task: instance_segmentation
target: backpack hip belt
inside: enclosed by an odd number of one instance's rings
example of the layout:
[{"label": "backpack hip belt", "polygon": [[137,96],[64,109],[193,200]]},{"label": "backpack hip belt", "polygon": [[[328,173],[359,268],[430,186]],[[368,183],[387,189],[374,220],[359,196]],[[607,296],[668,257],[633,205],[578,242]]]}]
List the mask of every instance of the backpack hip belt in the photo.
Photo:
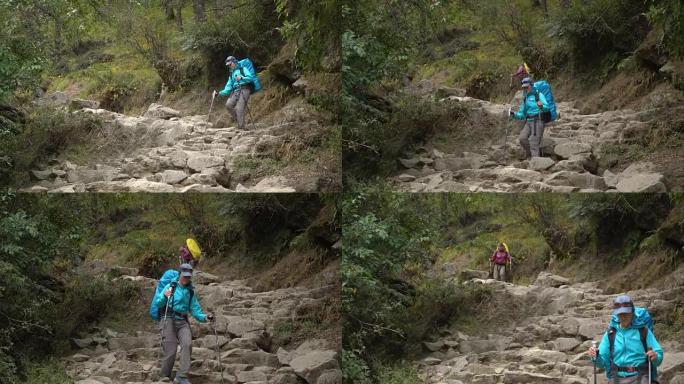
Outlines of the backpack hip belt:
[{"label": "backpack hip belt", "polygon": [[628,372],[632,373],[636,372],[643,373],[647,373],[648,369],[648,364],[646,363],[636,367],[623,367],[617,366],[617,371],[620,372]]},{"label": "backpack hip belt", "polygon": [[171,318],[180,317],[186,320],[188,320],[189,316],[187,313],[183,313],[175,311],[169,311],[169,313],[164,315],[162,315],[162,318],[166,317],[167,318]]}]

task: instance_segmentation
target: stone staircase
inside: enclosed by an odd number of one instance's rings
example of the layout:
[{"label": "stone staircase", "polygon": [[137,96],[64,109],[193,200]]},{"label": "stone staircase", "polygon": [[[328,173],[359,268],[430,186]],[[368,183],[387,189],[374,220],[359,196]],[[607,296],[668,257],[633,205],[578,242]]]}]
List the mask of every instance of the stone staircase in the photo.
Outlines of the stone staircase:
[{"label": "stone staircase", "polygon": [[[193,279],[196,295],[205,312],[213,312],[216,316],[215,325],[221,357],[221,365],[218,364],[216,347],[217,340],[210,326],[191,319],[193,339],[192,358],[189,381],[194,384],[221,383],[221,369],[223,373],[223,383],[280,384],[325,384],[342,383],[338,351],[325,340],[311,339],[305,341],[294,350],[288,351],[282,348],[272,351],[272,337],[278,324],[294,323],[303,319],[313,310],[320,309],[325,305],[326,298],[337,293],[333,285],[312,289],[299,287],[263,292],[255,292],[242,281],[218,281],[218,277],[198,271]],[[150,325],[145,329],[120,333],[109,329],[99,330],[82,339],[73,339],[72,343],[79,349],[77,353],[65,359],[68,374],[79,384],[131,384],[168,381],[158,381],[159,360],[161,356],[160,335],[151,319]],[[151,295],[156,284],[155,280],[139,276],[123,276],[119,278],[138,282],[147,294]],[[177,357],[175,368],[180,364]]]},{"label": "stone staircase", "polygon": [[398,160],[403,169],[389,179],[399,190],[413,192],[635,192],[665,192],[670,189],[664,175],[652,162],[635,162],[619,173],[599,169],[598,164],[609,144],[629,142],[643,137],[659,114],[658,109],[640,111],[622,110],[586,115],[581,114],[568,103],[557,103],[561,118],[557,121],[547,125],[543,139],[543,156],[525,160],[518,141],[521,122],[516,123],[507,119],[508,106],[467,97],[451,96],[441,101],[448,103],[464,103],[474,110],[487,114],[502,125],[508,124],[508,137],[501,137],[500,144],[484,148],[473,148],[472,152],[444,153],[434,149],[424,149],[416,153],[410,153]]},{"label": "stone staircase", "polygon": [[[487,279],[474,278],[463,284],[483,284],[491,287],[496,295],[508,295],[511,305],[521,305],[529,315],[523,321],[501,329],[495,334],[480,336],[467,335],[457,330],[445,330],[423,345],[428,354],[416,363],[426,383],[431,384],[498,383],[515,384],[559,383],[564,384],[593,384],[593,366],[586,353],[593,340],[599,341],[608,326],[613,295],[606,295],[595,282],[572,283],[566,278],[542,272],[533,284],[523,286]],[[651,289],[628,292],[639,306],[646,306],[657,321],[659,312],[682,306],[684,302],[684,285],[679,285],[663,291]],[[665,353],[663,364],[658,368],[660,383],[684,384],[684,345],[681,340],[666,339],[655,334]],[[598,383],[607,384],[605,374],[599,369]]]}]

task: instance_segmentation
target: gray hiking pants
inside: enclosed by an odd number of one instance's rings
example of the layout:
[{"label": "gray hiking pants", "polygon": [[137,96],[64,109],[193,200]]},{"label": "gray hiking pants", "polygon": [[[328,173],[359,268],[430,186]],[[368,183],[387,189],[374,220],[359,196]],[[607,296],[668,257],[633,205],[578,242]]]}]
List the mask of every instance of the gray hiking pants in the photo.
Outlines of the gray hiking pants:
[{"label": "gray hiking pants", "polygon": [[240,87],[230,95],[226,103],[226,106],[229,112],[238,126],[238,129],[245,129],[245,115],[247,110],[247,106],[249,99],[251,95],[251,89],[249,85],[244,85]]},{"label": "gray hiking pants", "polygon": [[494,271],[493,276],[495,280],[504,281],[505,281],[506,273],[506,265],[504,265],[494,264]]},{"label": "gray hiking pants", "polygon": [[611,381],[611,384],[648,384],[649,382],[648,378],[648,374],[644,374],[646,375],[639,375],[628,377],[617,377]]},{"label": "gray hiking pants", "polygon": [[162,335],[163,357],[161,362],[160,377],[168,377],[172,379],[171,375],[175,360],[178,346],[180,343],[180,366],[176,377],[183,378],[188,378],[191,360],[192,346],[192,336],[190,326],[186,320],[182,320],[167,318],[166,320],[162,319],[159,324],[159,328]]},{"label": "gray hiking pants", "polygon": [[535,119],[532,121],[526,121],[526,122],[519,136],[519,141],[525,152],[527,157],[541,157],[541,146],[544,129],[544,122],[540,119]]}]

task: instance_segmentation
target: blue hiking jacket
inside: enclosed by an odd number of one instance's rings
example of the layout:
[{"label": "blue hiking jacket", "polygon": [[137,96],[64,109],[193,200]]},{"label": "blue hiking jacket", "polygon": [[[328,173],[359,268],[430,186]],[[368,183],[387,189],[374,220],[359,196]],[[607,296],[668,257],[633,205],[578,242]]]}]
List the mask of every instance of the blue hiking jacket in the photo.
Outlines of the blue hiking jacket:
[{"label": "blue hiking jacket", "polygon": [[[626,330],[618,325],[614,343],[614,361],[615,365],[623,367],[637,367],[645,363],[647,358],[644,351],[642,343],[639,329],[633,325]],[[597,366],[605,369],[608,376],[613,374],[609,372],[611,367],[610,360],[610,345],[607,331],[603,337],[598,347],[599,351],[596,360]],[[657,359],[652,364],[656,367],[662,363],[663,359],[663,351],[652,332],[648,330],[646,339],[648,347],[652,349],[657,355]],[[618,376],[623,377],[633,376],[638,374],[638,372],[617,372]]]},{"label": "blue hiking jacket", "polygon": [[517,120],[533,120],[540,113],[540,109],[538,108],[536,99],[535,94],[539,94],[539,100],[542,104],[542,110],[549,111],[549,106],[546,98],[543,93],[533,90],[532,92],[526,93],[518,111],[514,116]]},{"label": "blue hiking jacket", "polygon": [[[203,312],[196,296],[193,294],[192,303],[190,303],[190,289],[178,283],[177,283],[174,294],[170,299],[172,298],[172,300],[169,304],[169,311],[172,310],[171,304],[175,312],[186,314],[190,313],[197,320],[202,323],[206,322],[206,316]],[[159,310],[162,315],[166,307],[167,299],[163,293],[172,286],[168,283],[161,292],[155,297],[155,303],[159,309]],[[182,317],[176,316],[176,319],[182,320]]]},{"label": "blue hiking jacket", "polygon": [[[242,85],[254,83],[257,75],[247,67],[242,65],[238,61],[238,66],[233,70],[229,73],[229,78],[223,90],[219,92],[219,96],[227,96],[237,89]],[[241,77],[239,81],[236,78]]]}]

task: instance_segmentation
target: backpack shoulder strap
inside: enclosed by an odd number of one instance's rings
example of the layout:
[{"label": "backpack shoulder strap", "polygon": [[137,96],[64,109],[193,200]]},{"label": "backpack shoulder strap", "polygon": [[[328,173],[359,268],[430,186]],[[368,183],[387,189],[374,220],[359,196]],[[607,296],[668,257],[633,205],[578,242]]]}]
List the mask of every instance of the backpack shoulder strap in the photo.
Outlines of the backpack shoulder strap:
[{"label": "backpack shoulder strap", "polygon": [[648,331],[646,326],[643,327],[639,329],[640,333],[640,336],[643,348],[644,348],[644,352],[647,352],[648,350],[647,337]]},{"label": "backpack shoulder strap", "polygon": [[612,327],[610,327],[607,332],[608,332],[609,348],[609,356],[610,362],[611,376],[616,375],[617,373],[617,367],[614,362],[614,345],[616,333],[617,332],[616,328]]},{"label": "backpack shoulder strap", "polygon": [[191,284],[188,288],[190,292],[189,299],[189,304],[188,308],[190,311],[192,304],[192,300],[194,296],[194,289],[192,285]]}]

